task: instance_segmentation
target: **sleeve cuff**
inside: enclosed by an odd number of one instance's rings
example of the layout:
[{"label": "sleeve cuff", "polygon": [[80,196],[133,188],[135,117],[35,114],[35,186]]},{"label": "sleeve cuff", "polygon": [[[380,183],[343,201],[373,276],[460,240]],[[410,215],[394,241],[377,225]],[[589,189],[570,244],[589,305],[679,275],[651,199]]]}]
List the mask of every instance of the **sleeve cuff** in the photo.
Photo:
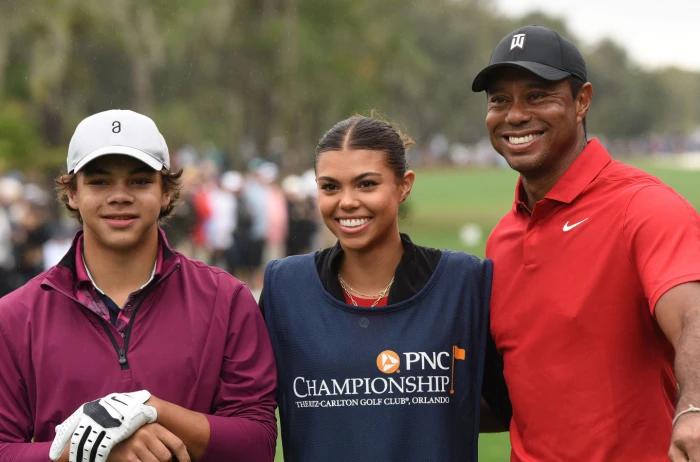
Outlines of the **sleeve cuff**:
[{"label": "sleeve cuff", "polygon": [[211,431],[209,445],[200,461],[211,462],[225,460],[232,462],[240,461],[253,462],[272,462],[275,456],[276,436],[275,423],[264,422],[238,417],[228,417],[212,415],[207,415]]}]

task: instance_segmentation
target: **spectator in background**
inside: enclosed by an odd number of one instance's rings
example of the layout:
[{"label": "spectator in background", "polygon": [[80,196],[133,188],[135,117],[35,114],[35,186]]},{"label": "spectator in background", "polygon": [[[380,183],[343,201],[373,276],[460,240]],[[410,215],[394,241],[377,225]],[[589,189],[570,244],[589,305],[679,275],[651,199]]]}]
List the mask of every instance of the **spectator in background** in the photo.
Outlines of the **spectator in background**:
[{"label": "spectator in background", "polygon": [[250,207],[243,192],[246,188],[247,183],[242,175],[239,172],[235,181],[240,185],[233,190],[236,197],[236,225],[233,235],[232,244],[226,252],[226,259],[229,270],[235,275],[243,280],[249,281],[254,269],[250,264],[251,241],[252,237],[252,221],[253,219]]},{"label": "spectator in background", "polygon": [[190,166],[183,169],[181,180],[182,187],[180,199],[177,206],[169,217],[163,221],[163,226],[175,248],[189,256],[194,256],[195,252],[195,247],[193,243],[195,230],[198,225],[198,220],[194,202],[194,196],[198,183],[199,172],[194,167]]},{"label": "spectator in background", "polygon": [[51,237],[43,244],[42,250],[43,270],[47,270],[60,262],[63,257],[70,249],[74,235],[80,229],[73,224],[73,220],[70,221],[63,215],[52,224],[51,229]]},{"label": "spectator in background", "polygon": [[207,234],[206,227],[212,213],[212,206],[210,200],[206,175],[202,172],[196,171],[193,177],[192,184],[192,193],[191,197],[195,220],[191,237],[192,247],[192,257],[205,261],[209,261],[210,252],[207,246]]},{"label": "spectator in background", "polygon": [[318,214],[315,201],[313,196],[307,194],[301,177],[294,175],[290,175],[282,181],[282,188],[284,192],[287,203],[287,214],[288,218],[286,248],[286,255],[296,255],[311,252],[318,227]]},{"label": "spectator in background", "polygon": [[45,243],[50,239],[51,233],[48,221],[49,217],[47,208],[48,194],[35,184],[29,183],[23,187],[23,198],[18,204],[16,215],[17,225],[14,232],[15,269],[22,281],[27,281],[44,270],[43,248]]},{"label": "spectator in background", "polygon": [[270,162],[265,162],[258,169],[258,175],[266,190],[265,210],[267,217],[265,249],[263,253],[263,258],[264,262],[277,258],[283,257],[285,252],[285,243],[288,230],[287,203],[283,192],[277,182],[279,172],[277,166]]},{"label": "spectator in background", "polygon": [[236,190],[240,188],[242,180],[238,172],[229,171],[221,175],[217,183],[212,184],[208,191],[208,196],[211,212],[206,228],[208,246],[211,253],[211,262],[217,266],[229,269],[224,254],[231,248],[236,227],[237,209],[237,203]]},{"label": "spectator in background", "polygon": [[267,241],[269,221],[267,177],[272,174],[264,171],[267,167],[260,169],[265,163],[255,159],[250,164],[242,196],[250,217],[250,224],[246,247],[241,242],[241,266],[247,273],[247,280],[254,292],[262,287],[262,279],[261,268],[265,247]]},{"label": "spectator in background", "polygon": [[21,196],[21,184],[13,178],[4,177],[0,179],[0,296],[4,295],[17,287],[17,280],[14,269],[15,262],[14,253],[13,229],[10,213],[9,206]]}]

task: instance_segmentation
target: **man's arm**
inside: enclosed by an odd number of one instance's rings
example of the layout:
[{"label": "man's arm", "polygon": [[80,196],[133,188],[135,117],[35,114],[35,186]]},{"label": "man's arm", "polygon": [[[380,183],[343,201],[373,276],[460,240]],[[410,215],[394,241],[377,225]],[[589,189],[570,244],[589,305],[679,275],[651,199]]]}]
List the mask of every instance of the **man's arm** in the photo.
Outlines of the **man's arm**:
[{"label": "man's arm", "polygon": [[481,414],[479,431],[482,433],[493,432],[504,432],[509,430],[509,425],[512,415],[512,406],[510,402],[508,392],[503,373],[503,360],[501,355],[498,351],[491,335],[489,334],[486,341],[485,361],[484,374],[482,387]]},{"label": "man's arm", "polygon": [[[680,397],[675,415],[688,409],[689,404],[700,407],[700,217],[694,207],[671,189],[661,184],[644,186],[633,194],[625,210],[623,228],[625,239],[630,251],[629,258],[634,263],[651,312],[663,332],[675,349],[675,373],[680,389]],[[683,451],[700,461],[700,414],[689,412],[679,417],[673,430],[669,454],[673,461],[686,461]]]},{"label": "man's arm", "polygon": [[0,444],[0,460],[8,462],[50,462],[48,455],[51,442],[42,442],[38,443],[24,442],[10,442],[2,441]]},{"label": "man's arm", "polygon": [[[274,458],[277,433],[275,411],[275,397],[277,378],[274,356],[268,334],[258,306],[248,288],[242,285],[237,288],[232,298],[230,310],[229,331],[221,364],[218,391],[212,404],[212,413],[205,416],[209,425],[210,433],[202,461],[221,461],[271,462]],[[186,441],[186,437],[179,435],[177,429],[168,427],[168,422],[160,422]]]},{"label": "man's arm", "polygon": [[[689,282],[674,287],[661,296],[655,307],[655,316],[660,327],[675,349],[675,373],[679,387],[679,398],[676,410],[676,415],[692,406],[700,408],[700,282]],[[671,461],[700,460],[700,412],[693,411],[684,414],[678,418],[673,429],[669,454]]]},{"label": "man's arm", "polygon": [[[156,408],[158,415],[156,422],[180,439],[194,461],[236,461],[259,462],[272,461],[274,457],[276,438],[275,400],[276,372],[272,350],[267,332],[258,307],[247,287],[240,287],[232,300],[230,330],[220,373],[219,391],[212,406],[213,410],[211,414],[195,412],[154,396],[146,403]],[[155,437],[153,431],[145,426],[123,445],[141,444],[139,440]]]},{"label": "man's arm", "polygon": [[[0,460],[10,462],[48,462],[50,442],[32,443],[32,423],[31,412],[25,384],[22,378],[20,362],[16,353],[9,342],[10,337],[4,329],[7,325],[7,320],[0,317]],[[0,310],[8,311],[5,305],[0,304]]]},{"label": "man's arm", "polygon": [[147,404],[153,406],[157,411],[158,415],[157,422],[178,437],[185,445],[192,459],[199,460],[207,449],[210,437],[210,427],[207,418],[204,414],[189,410],[177,405],[152,396]]},{"label": "man's arm", "polygon": [[[136,460],[146,461],[151,460],[170,462],[175,459],[179,462],[188,462],[192,461],[185,445],[178,437],[158,423],[151,423],[141,427],[131,436],[112,448],[107,459],[108,462],[128,462]],[[70,441],[64,449],[57,462],[69,462]]]}]

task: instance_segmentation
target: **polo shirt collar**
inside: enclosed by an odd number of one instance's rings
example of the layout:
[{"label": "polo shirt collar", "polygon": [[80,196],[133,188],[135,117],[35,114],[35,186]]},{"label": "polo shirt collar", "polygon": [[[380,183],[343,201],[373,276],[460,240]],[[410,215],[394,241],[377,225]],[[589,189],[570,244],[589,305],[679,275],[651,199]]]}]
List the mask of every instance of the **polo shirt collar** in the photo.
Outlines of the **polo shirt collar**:
[{"label": "polo shirt collar", "polygon": [[[589,141],[584,149],[546,195],[544,198],[568,204],[574,201],[611,161],[611,156],[596,137]],[[519,176],[516,186],[513,211],[517,212],[520,208],[529,212],[526,195],[522,185],[522,180]]]},{"label": "polo shirt collar", "polygon": [[[75,250],[75,257],[74,264],[76,280],[78,284],[87,283],[92,284],[99,293],[105,294],[95,283],[85,263],[83,248],[83,236],[82,232],[76,237]],[[159,244],[155,263],[149,279],[139,290],[143,289],[146,286],[155,278],[161,276],[163,271],[164,257],[164,247],[167,247],[167,241],[163,241],[164,236],[161,230],[159,234]]]},{"label": "polo shirt collar", "polygon": [[588,142],[584,149],[552,188],[545,196],[545,198],[569,204],[575,200],[611,161],[611,156],[597,138],[595,138]]}]

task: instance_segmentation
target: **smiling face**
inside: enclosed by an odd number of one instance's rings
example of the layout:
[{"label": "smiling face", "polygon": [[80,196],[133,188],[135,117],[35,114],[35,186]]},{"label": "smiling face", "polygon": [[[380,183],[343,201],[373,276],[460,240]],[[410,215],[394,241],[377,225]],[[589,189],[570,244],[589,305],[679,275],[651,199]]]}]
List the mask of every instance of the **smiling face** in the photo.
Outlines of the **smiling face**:
[{"label": "smiling face", "polygon": [[167,207],[170,201],[170,195],[164,192],[161,174],[136,159],[122,155],[108,155],[97,158],[77,173],[76,188],[68,193],[69,206],[78,210],[83,222],[84,238],[87,243],[111,250],[127,251],[138,249],[157,244],[157,224],[161,209]]},{"label": "smiling face", "polygon": [[577,156],[585,145],[585,136],[583,122],[590,105],[592,90],[590,83],[585,83],[575,98],[567,79],[553,82],[542,79],[531,73],[520,69],[508,68],[500,72],[489,85],[487,90],[488,104],[486,124],[494,149],[501,154],[512,168],[520,173],[527,179],[548,178],[559,177]]},{"label": "smiling face", "polygon": [[385,243],[389,244],[399,239],[398,218],[399,205],[409,195],[414,179],[414,172],[408,171],[399,179],[387,163],[386,154],[382,151],[359,149],[342,149],[322,152],[318,157],[316,169],[319,194],[318,203],[320,212],[327,227],[339,240],[343,250],[370,251]]}]

